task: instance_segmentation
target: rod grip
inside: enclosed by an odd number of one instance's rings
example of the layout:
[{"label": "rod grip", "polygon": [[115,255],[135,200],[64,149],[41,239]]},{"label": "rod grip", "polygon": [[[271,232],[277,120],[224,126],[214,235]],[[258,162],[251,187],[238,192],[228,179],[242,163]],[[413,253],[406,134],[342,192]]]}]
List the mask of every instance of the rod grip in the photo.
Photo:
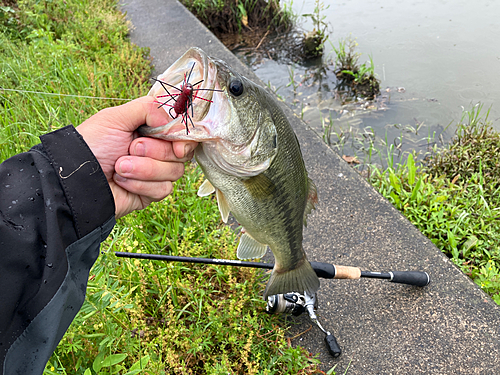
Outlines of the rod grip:
[{"label": "rod grip", "polygon": [[313,269],[316,273],[318,277],[330,279],[359,279],[361,276],[361,271],[358,267],[343,266],[335,265],[327,263],[320,262],[316,262],[312,261],[310,263]]},{"label": "rod grip", "polygon": [[422,287],[428,285],[430,282],[430,276],[426,272],[418,271],[391,271],[392,277],[391,282],[399,283],[417,286]]},{"label": "rod grip", "polygon": [[338,265],[334,267],[336,271],[335,274],[335,279],[359,279],[361,276],[361,271],[360,269],[356,267],[344,266],[338,266]]},{"label": "rod grip", "polygon": [[323,278],[331,279],[335,277],[336,270],[334,265],[329,263],[311,261],[310,263],[313,269],[317,275],[318,277]]}]

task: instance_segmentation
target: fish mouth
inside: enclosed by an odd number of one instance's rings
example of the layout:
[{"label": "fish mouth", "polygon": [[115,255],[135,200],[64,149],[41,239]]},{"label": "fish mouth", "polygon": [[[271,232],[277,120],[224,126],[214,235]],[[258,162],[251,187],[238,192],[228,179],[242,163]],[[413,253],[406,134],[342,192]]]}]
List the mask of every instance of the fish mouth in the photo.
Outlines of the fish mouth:
[{"label": "fish mouth", "polygon": [[[155,97],[159,109],[164,109],[172,119],[168,124],[154,128],[142,125],[137,131],[140,135],[170,140],[190,140],[199,142],[216,140],[221,139],[211,133],[210,124],[203,121],[209,112],[216,95],[218,100],[224,100],[223,96],[219,95],[221,90],[217,83],[217,66],[204,51],[196,47],[192,47],[163,73],[158,76],[148,95]],[[185,89],[186,85],[192,85],[192,93],[187,95]]]}]

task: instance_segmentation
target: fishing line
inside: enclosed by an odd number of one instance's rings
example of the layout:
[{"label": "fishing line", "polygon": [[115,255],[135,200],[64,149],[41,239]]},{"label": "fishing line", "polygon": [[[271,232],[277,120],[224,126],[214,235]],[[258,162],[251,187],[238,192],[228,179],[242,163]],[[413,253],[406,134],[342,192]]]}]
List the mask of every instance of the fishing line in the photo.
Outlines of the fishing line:
[{"label": "fishing line", "polygon": [[91,99],[111,100],[126,101],[131,101],[135,99],[116,98],[102,97],[89,96],[81,95],[61,94],[59,93],[50,93],[46,92],[34,91],[15,89],[9,89],[0,87],[1,92],[2,91],[7,91],[23,93],[39,94],[55,96],[72,97]]}]

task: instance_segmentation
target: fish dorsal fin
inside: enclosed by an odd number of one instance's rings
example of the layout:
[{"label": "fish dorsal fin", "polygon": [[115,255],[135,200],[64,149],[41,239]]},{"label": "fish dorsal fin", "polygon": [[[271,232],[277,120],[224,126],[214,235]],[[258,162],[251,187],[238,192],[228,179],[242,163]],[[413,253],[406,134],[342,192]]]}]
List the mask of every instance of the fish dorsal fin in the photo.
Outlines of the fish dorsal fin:
[{"label": "fish dorsal fin", "polygon": [[215,192],[215,187],[211,184],[209,180],[205,180],[199,188],[198,192],[197,193],[198,196],[201,197],[207,196]]},{"label": "fish dorsal fin", "polygon": [[243,233],[240,240],[237,250],[237,257],[242,260],[247,259],[254,259],[263,257],[265,254],[267,249],[267,245],[262,244],[254,239],[247,233]]},{"label": "fish dorsal fin", "polygon": [[319,203],[318,202],[317,189],[313,181],[309,178],[308,179],[308,194],[304,215],[303,222],[304,220],[304,226],[307,226],[307,215],[311,213],[312,209],[315,209],[315,204]]},{"label": "fish dorsal fin", "polygon": [[216,189],[216,194],[218,205],[219,210],[221,214],[223,222],[227,223],[230,210],[229,206],[223,193],[218,189]]}]

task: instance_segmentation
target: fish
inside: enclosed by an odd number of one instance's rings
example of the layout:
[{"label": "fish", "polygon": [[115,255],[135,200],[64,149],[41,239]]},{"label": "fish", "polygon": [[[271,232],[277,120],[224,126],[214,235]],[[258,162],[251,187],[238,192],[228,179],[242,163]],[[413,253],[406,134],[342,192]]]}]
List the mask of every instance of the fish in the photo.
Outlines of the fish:
[{"label": "fish", "polygon": [[201,49],[192,47],[158,78],[148,94],[156,97],[160,108],[169,112],[186,83],[195,82],[192,99],[186,102],[185,112],[165,125],[153,128],[143,124],[138,130],[140,135],[173,141],[180,140],[190,140],[200,142],[195,151],[195,159],[206,177],[197,194],[202,197],[215,193],[222,220],[227,223],[230,212],[243,228],[237,250],[237,258],[242,259],[256,259],[264,256],[269,246],[276,260],[264,292],[265,301],[271,295],[298,292],[315,295],[320,286],[319,279],[310,264],[303,248],[303,230],[307,216],[318,202],[316,186],[308,176],[297,138],[286,116],[274,98],[267,90],[241,75],[223,61],[210,57]]}]

